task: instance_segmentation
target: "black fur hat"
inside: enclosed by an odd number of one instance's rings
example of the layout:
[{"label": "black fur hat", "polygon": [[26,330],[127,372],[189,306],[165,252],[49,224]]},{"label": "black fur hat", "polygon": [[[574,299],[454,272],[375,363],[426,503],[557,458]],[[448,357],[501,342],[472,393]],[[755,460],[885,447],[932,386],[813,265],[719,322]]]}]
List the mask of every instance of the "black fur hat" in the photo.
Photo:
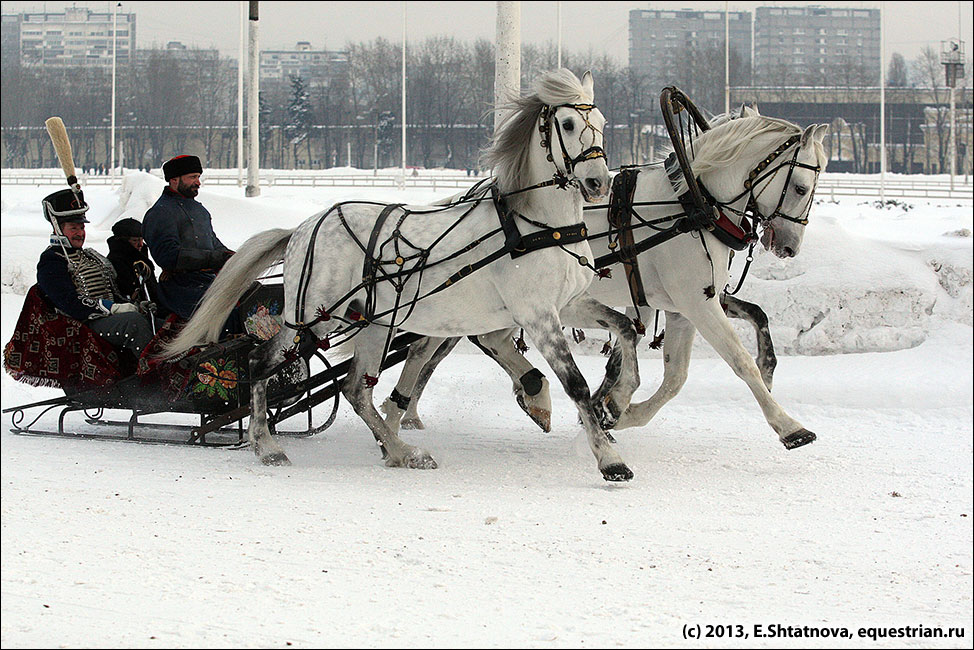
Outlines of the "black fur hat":
[{"label": "black fur hat", "polygon": [[89,207],[84,199],[83,192],[79,191],[75,193],[72,189],[64,189],[48,195],[41,201],[45,219],[50,221],[52,216],[60,223],[72,222],[81,223],[90,223],[84,216]]},{"label": "black fur hat", "polygon": [[142,224],[138,220],[131,218],[125,218],[115,223],[112,227],[112,233],[116,236],[128,238],[142,237]]},{"label": "black fur hat", "polygon": [[163,168],[164,177],[167,182],[171,179],[188,174],[195,173],[202,174],[203,171],[200,159],[194,155],[181,155],[175,157],[164,163]]}]

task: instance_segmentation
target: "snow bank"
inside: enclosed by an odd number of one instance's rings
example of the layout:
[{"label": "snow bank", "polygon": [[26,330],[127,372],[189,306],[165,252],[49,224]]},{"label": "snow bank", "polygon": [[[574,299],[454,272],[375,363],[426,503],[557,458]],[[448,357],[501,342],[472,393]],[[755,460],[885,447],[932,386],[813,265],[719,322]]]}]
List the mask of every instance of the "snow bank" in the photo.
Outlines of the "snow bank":
[{"label": "snow bank", "polygon": [[[799,257],[783,261],[764,251],[757,252],[740,298],[761,304],[769,316],[776,349],[781,353],[813,355],[896,350],[917,346],[945,321],[972,326],[972,207],[944,201],[890,202],[884,207],[850,198],[838,202],[820,201],[814,208]],[[416,203],[429,203],[439,196],[428,190],[399,190],[384,188],[349,188],[263,187],[261,197],[245,199],[241,188],[230,186],[204,186],[199,198],[213,216],[215,230],[227,246],[236,247],[254,233],[272,227],[292,227],[335,202],[351,198]],[[23,295],[34,281],[34,265],[47,243],[48,230],[39,212],[40,199],[56,187],[4,186],[2,212],[3,257],[2,266],[3,291]],[[95,186],[85,189],[91,209],[88,243],[104,251],[112,223],[125,216],[140,219],[161,193],[164,182],[146,172],[127,173],[117,189]],[[734,263],[733,283],[743,266],[743,254]],[[748,345],[754,337],[739,323],[738,330]],[[581,347],[592,354],[602,347],[600,342]],[[698,341],[698,346],[709,353],[709,346]]]}]

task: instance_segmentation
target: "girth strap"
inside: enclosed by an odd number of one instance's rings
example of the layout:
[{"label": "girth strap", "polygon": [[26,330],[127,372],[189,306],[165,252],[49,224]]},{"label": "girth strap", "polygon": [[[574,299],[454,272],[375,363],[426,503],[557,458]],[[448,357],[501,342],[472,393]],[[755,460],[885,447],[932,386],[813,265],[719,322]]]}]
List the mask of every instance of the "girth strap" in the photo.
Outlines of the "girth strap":
[{"label": "girth strap", "polygon": [[639,169],[623,169],[613,180],[607,218],[610,228],[610,239],[612,230],[618,231],[616,242],[619,247],[619,259],[623,264],[631,296],[634,306],[648,306],[638,264],[638,256],[632,230],[632,205]]}]

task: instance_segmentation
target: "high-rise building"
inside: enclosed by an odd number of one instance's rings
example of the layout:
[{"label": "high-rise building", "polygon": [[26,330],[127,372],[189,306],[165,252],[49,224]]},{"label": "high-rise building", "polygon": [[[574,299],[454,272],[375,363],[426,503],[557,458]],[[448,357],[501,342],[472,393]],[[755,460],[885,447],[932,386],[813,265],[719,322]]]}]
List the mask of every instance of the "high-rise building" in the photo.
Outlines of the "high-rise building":
[{"label": "high-rise building", "polygon": [[[113,59],[113,14],[109,12],[94,12],[84,7],[70,7],[59,13],[35,12],[2,15],[2,52],[5,62],[9,57],[18,59],[23,65],[98,65],[111,66]],[[115,54],[118,63],[129,62],[135,50],[136,34],[136,17],[134,13],[117,13],[114,17],[117,30],[115,34]]]},{"label": "high-rise building", "polygon": [[800,7],[760,7],[756,9],[754,44],[754,78],[757,85],[857,85],[867,83],[878,83],[880,68],[880,10],[863,8],[834,8],[818,6]]},{"label": "high-rise building", "polygon": [[724,11],[650,9],[646,10],[631,10],[629,16],[629,64],[637,73],[665,86],[671,77],[695,64],[713,66],[711,60],[720,62],[721,79],[723,70],[725,27],[729,32],[729,43],[733,58],[738,61],[736,77],[744,70],[748,79],[737,79],[736,84],[748,83],[751,64],[751,14],[747,12],[730,12],[726,26]]}]

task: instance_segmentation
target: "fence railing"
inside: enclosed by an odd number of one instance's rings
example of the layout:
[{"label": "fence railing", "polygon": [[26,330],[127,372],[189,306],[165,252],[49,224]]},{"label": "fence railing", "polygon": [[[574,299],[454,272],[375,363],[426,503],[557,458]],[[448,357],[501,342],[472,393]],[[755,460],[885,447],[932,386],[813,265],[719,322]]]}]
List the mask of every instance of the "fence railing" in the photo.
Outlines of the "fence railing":
[{"label": "fence railing", "polygon": [[[425,170],[403,175],[385,171],[374,174],[366,172],[358,174],[337,173],[327,170],[261,170],[260,185],[266,186],[313,187],[399,187],[438,190],[466,189],[484,176]],[[950,188],[950,178],[917,175],[908,177],[896,176],[885,180],[883,191],[885,197],[895,199],[924,199],[973,200],[971,177],[957,176],[954,180],[954,189]],[[846,197],[878,198],[880,194],[880,180],[878,175],[826,174],[820,178],[817,194],[819,199]],[[4,185],[56,185],[63,182],[63,174],[59,169],[3,170],[0,180]],[[204,184],[225,186],[238,184],[237,170],[208,170],[204,176]],[[82,185],[107,185],[114,181],[109,175],[85,175],[80,178]],[[162,176],[157,169],[152,174]]]}]

